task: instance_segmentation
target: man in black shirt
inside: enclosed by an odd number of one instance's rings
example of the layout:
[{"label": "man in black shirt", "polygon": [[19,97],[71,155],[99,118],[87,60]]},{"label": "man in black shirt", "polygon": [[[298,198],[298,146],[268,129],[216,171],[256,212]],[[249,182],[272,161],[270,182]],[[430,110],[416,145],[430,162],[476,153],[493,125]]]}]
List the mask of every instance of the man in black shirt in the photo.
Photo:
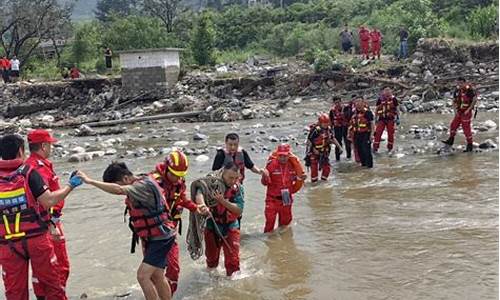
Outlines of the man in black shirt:
[{"label": "man in black shirt", "polygon": [[261,175],[266,171],[261,169],[254,165],[246,150],[240,147],[239,146],[239,136],[235,133],[228,133],[225,138],[225,148],[218,149],[212,166],[212,170],[215,171],[221,169],[225,163],[229,161],[233,161],[238,167],[240,171],[240,182],[242,185],[245,177],[245,168],[250,169],[253,173]]},{"label": "man in black shirt", "polygon": [[47,299],[63,300],[67,298],[56,267],[57,261],[52,243],[49,236],[47,224],[49,217],[46,211],[63,199],[76,187],[82,183],[81,178],[72,175],[68,185],[56,191],[51,191],[38,172],[25,164],[24,141],[20,136],[11,134],[0,138],[0,152],[2,160],[0,162],[0,216],[0,263],[2,267],[6,299],[29,299],[28,282],[28,264],[31,263],[34,278],[44,285]]}]

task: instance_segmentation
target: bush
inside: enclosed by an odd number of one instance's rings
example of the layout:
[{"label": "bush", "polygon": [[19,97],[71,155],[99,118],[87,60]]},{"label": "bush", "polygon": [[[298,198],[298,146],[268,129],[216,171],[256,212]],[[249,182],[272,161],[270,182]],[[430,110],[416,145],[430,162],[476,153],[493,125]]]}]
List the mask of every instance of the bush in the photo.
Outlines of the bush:
[{"label": "bush", "polygon": [[337,63],[336,62],[333,56],[327,51],[326,51],[321,50],[317,52],[316,57],[314,63],[314,69],[316,73],[319,73],[332,70],[333,66]]},{"label": "bush", "polygon": [[470,34],[475,37],[483,38],[487,38],[491,37],[496,34],[498,23],[497,25],[498,15],[498,6],[494,3],[486,7],[481,7],[474,9],[468,18],[467,17],[467,22]]}]

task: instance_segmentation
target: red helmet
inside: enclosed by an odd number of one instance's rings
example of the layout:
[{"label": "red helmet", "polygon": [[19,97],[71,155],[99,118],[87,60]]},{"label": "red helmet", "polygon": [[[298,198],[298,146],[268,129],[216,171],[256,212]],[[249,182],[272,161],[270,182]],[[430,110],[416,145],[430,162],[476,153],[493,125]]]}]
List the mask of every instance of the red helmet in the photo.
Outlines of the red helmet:
[{"label": "red helmet", "polygon": [[318,119],[319,123],[330,123],[330,120],[328,114],[324,113],[322,113],[319,117]]},{"label": "red helmet", "polygon": [[290,145],[285,143],[278,145],[277,150],[277,155],[289,155],[290,153]]},{"label": "red helmet", "polygon": [[182,151],[178,150],[173,150],[166,158],[165,163],[167,167],[167,170],[174,175],[179,177],[183,177],[187,174],[188,166],[188,160],[186,156]]}]

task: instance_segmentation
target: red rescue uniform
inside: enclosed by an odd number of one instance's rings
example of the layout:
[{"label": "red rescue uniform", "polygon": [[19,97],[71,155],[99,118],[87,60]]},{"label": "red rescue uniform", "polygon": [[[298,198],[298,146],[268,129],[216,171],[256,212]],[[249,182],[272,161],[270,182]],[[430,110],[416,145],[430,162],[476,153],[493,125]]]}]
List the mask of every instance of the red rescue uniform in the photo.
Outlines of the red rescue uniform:
[{"label": "red rescue uniform", "polygon": [[[60,276],[62,285],[66,287],[70,269],[70,264],[67,251],[62,221],[61,222],[62,210],[64,207],[65,202],[63,198],[56,205],[49,209],[52,224],[50,226],[51,230],[50,238],[52,242],[57,259],[57,271]],[[25,163],[29,165],[39,173],[51,191],[56,191],[60,189],[59,178],[55,172],[51,161],[42,157],[36,153],[32,153]],[[33,288],[36,296],[45,296],[45,289],[37,278],[33,278]]]},{"label": "red rescue uniform", "polygon": [[[314,124],[309,127],[311,128],[308,136],[308,140],[310,143],[312,148],[308,155],[309,155],[311,170],[311,181],[315,183],[318,179],[319,174],[319,170],[322,170],[321,179],[326,181],[329,176],[331,170],[330,165],[329,158],[331,147],[332,142],[334,137],[330,126],[323,128],[317,124]],[[315,149],[319,154],[315,154],[312,149]]]},{"label": "red rescue uniform", "polygon": [[276,220],[276,216],[278,216],[278,226],[285,226],[290,224],[292,220],[292,212],[293,194],[297,192],[301,186],[295,183],[300,179],[296,176],[298,175],[293,165],[289,159],[286,164],[281,164],[276,157],[271,157],[266,166],[269,176],[262,176],[261,183],[267,187],[265,203],[265,218],[266,220],[264,230],[265,233],[273,231]]},{"label": "red rescue uniform", "polygon": [[378,57],[380,60],[380,56],[381,46],[382,36],[381,32],[377,30],[374,30],[370,32],[371,47],[373,58]]},{"label": "red rescue uniform", "polygon": [[22,160],[8,160],[0,162],[0,261],[7,300],[29,300],[28,280],[30,263],[33,275],[44,288],[46,299],[64,300],[66,296],[57,269],[57,258],[54,252],[53,243],[49,236],[47,224],[49,220],[48,215],[34,195],[32,181],[35,175],[39,178],[38,185],[43,185],[43,190],[38,189],[39,196],[48,189],[39,174],[28,165],[23,165]]},{"label": "red rescue uniform", "polygon": [[360,45],[361,49],[361,53],[367,60],[369,57],[370,35],[370,31],[365,28],[361,28],[358,33],[359,35]]},{"label": "red rescue uniform", "polygon": [[[193,212],[197,210],[197,205],[186,196],[186,186],[184,178],[180,179],[178,183],[173,184],[165,178],[165,172],[166,168],[164,163],[156,164],[156,168],[153,174],[154,177],[163,189],[166,200],[170,210],[169,218],[174,222],[177,231],[181,234],[182,232],[182,218],[183,207]],[[176,240],[167,255],[168,264],[166,270],[166,277],[170,285],[172,296],[177,289],[180,271],[179,254],[179,246]]]},{"label": "red rescue uniform", "polygon": [[383,95],[377,100],[376,109],[377,123],[374,138],[373,151],[378,151],[383,132],[387,127],[388,139],[387,147],[389,151],[393,149],[394,143],[395,126],[395,122],[397,115],[398,106],[398,102],[397,98],[393,96],[389,97]]},{"label": "red rescue uniform", "polygon": [[454,104],[456,111],[456,113],[450,125],[450,137],[454,138],[459,127],[461,126],[463,130],[464,134],[466,138],[467,144],[473,144],[473,137],[471,127],[472,114],[473,109],[472,105],[474,100],[476,96],[476,92],[471,85],[467,84],[457,88],[454,93]]}]

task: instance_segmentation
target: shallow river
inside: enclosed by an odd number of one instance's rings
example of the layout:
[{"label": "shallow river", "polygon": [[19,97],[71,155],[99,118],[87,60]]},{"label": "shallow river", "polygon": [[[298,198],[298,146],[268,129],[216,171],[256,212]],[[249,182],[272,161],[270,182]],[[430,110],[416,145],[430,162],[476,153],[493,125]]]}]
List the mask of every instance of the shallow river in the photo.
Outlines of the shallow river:
[{"label": "shallow river", "polygon": [[[330,181],[316,186],[307,185],[295,197],[293,226],[291,230],[269,236],[263,234],[264,189],[256,175],[249,173],[245,182],[246,194],[242,231],[241,262],[242,276],[234,281],[226,279],[221,265],[219,275],[206,273],[204,259],[192,261],[186,251],[184,242],[187,219],[186,211],[183,235],[179,237],[181,246],[181,275],[179,288],[174,299],[466,299],[498,299],[498,151],[476,154],[458,154],[444,157],[432,154],[409,155],[389,157],[383,154],[375,158],[375,167],[371,170],[361,169],[351,162],[335,162]],[[130,232],[123,220],[123,200],[119,197],[110,196],[89,186],[82,186],[68,198],[65,213],[65,226],[71,264],[71,274],[68,289],[70,299],[78,299],[85,292],[89,299],[114,299],[118,295],[131,293],[126,299],[141,299],[141,294],[134,274],[141,258],[140,253],[129,254]],[[281,119],[263,122],[264,128],[254,129],[250,127],[258,121],[240,122],[238,131],[242,136],[242,143],[248,150],[254,144],[248,143],[262,129],[268,133],[260,137],[266,140],[267,135],[282,136],[292,134],[303,140],[303,126],[313,121],[313,117],[299,117],[298,123],[290,126],[291,115]],[[99,178],[110,159],[102,158],[76,165],[56,160],[58,173],[79,168]],[[224,134],[231,129],[231,124],[201,124],[202,132],[209,135],[211,145],[222,144]],[[403,132],[412,124],[420,125],[440,121],[448,123],[451,115],[405,115]],[[131,169],[138,172],[151,170],[163,157],[126,159]],[[209,162],[196,162],[192,156],[188,183],[209,171],[214,153],[211,149]],[[187,134],[173,135],[174,139],[190,139],[195,124],[173,124],[186,130]],[[268,153],[249,151],[258,166],[263,166]],[[407,134],[398,137],[399,144],[423,144],[429,141],[412,140]],[[157,139],[143,143],[155,146],[171,146],[172,142]],[[481,114],[480,120],[491,119],[498,123],[497,114]],[[498,131],[480,134],[481,138],[498,136]],[[133,136],[146,131],[130,129],[128,136]],[[286,125],[279,128],[268,128],[271,123]],[[303,146],[293,146],[302,157]],[[80,138],[79,144],[92,139]],[[457,141],[463,144],[463,135]],[[165,127],[173,125],[164,121]]]}]

